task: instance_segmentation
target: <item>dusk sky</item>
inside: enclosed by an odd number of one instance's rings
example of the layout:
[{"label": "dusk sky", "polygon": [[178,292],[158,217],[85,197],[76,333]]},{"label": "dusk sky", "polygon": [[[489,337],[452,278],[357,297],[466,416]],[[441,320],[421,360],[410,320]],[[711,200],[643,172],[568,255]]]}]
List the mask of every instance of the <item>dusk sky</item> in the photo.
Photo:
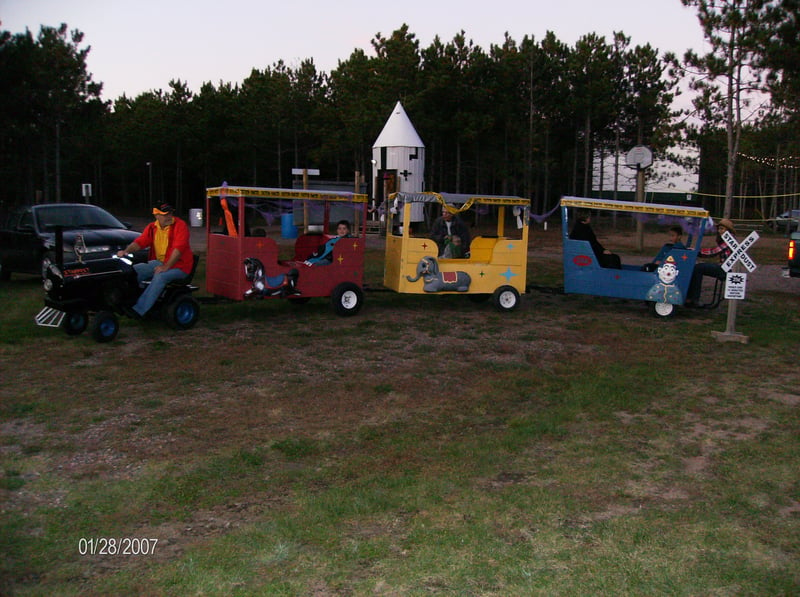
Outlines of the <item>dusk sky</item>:
[{"label": "dusk sky", "polygon": [[147,90],[167,89],[170,79],[180,79],[196,92],[205,81],[239,83],[255,68],[263,69],[281,60],[293,67],[311,57],[319,71],[331,72],[358,47],[373,56],[371,41],[379,32],[386,37],[405,23],[424,49],[438,36],[447,43],[460,31],[487,52],[491,44],[501,45],[506,31],[519,43],[526,34],[540,41],[549,29],[562,41],[572,46],[582,35],[594,32],[610,40],[614,31],[621,31],[631,37],[632,45],[649,43],[663,52],[672,51],[680,55],[688,48],[703,50],[704,42],[694,9],[685,8],[679,0],[565,0],[550,2],[531,0],[497,0],[486,3],[447,3],[434,0],[408,0],[395,4],[348,0],[333,2],[302,2],[237,0],[217,1],[140,0],[135,2],[112,0],[0,0],[0,28],[17,34],[28,28],[36,36],[41,25],[57,26],[62,22],[85,33],[84,45],[92,46],[87,65],[94,81],[104,83],[103,99],[115,99],[124,93],[131,98]]}]

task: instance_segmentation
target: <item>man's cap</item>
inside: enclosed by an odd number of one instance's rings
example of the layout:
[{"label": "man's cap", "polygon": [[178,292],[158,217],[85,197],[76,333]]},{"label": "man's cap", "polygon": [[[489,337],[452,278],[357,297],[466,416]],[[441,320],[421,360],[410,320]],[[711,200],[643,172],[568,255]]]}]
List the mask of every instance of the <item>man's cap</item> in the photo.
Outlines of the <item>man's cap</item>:
[{"label": "man's cap", "polygon": [[168,215],[174,213],[175,209],[171,204],[167,203],[163,203],[155,207],[154,207],[152,211],[153,215]]}]

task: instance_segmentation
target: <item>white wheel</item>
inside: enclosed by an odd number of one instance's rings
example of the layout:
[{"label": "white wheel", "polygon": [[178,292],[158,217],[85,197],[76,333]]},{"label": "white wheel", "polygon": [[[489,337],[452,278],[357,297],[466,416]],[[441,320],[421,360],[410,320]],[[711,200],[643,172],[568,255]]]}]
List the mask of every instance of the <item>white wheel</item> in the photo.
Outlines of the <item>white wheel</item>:
[{"label": "white wheel", "polygon": [[520,300],[520,296],[517,290],[510,286],[503,286],[497,289],[496,289],[492,296],[493,305],[498,311],[506,312],[514,310],[518,305]]},{"label": "white wheel", "polygon": [[337,314],[343,316],[348,316],[356,314],[361,308],[363,301],[363,292],[355,283],[343,283],[335,288],[331,296],[332,307]]},{"label": "white wheel", "polygon": [[664,318],[669,317],[673,315],[675,309],[674,305],[670,303],[660,302],[652,302],[651,306],[653,313],[658,317]]}]

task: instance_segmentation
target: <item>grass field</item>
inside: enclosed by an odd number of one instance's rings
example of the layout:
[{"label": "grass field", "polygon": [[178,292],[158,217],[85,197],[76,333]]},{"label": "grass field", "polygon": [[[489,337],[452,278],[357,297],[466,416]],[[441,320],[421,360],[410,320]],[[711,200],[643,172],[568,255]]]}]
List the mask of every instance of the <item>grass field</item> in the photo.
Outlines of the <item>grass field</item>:
[{"label": "grass field", "polygon": [[[670,320],[656,320],[637,302],[532,291],[517,311],[504,315],[458,296],[402,296],[390,292],[368,291],[363,311],[354,318],[337,318],[322,299],[297,307],[281,301],[204,305],[196,328],[175,334],[159,322],[122,320],[119,339],[105,345],[32,324],[42,302],[41,284],[32,278],[16,277],[0,288],[0,595],[800,595],[800,390],[797,383],[800,294],[779,284],[750,292],[738,311],[737,329],[749,337],[749,345],[716,342],[711,332],[725,330],[726,311],[681,310]],[[532,235],[530,284],[560,285],[557,235]],[[783,242],[764,238],[753,255],[760,266],[783,264]],[[368,279],[380,281],[381,252],[370,251]]]}]

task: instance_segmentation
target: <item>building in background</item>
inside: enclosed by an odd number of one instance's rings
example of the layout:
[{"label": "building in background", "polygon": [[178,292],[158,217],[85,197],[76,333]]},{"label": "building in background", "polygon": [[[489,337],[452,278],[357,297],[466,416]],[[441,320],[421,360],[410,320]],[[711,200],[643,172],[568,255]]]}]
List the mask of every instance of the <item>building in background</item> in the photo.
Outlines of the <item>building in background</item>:
[{"label": "building in background", "polygon": [[[402,104],[398,101],[373,145],[372,156],[372,195],[373,207],[380,207],[390,194],[396,192],[424,192],[425,156],[425,146],[405,111]],[[411,221],[424,221],[424,216],[422,210],[423,204],[419,203],[419,209],[412,212]]]}]

